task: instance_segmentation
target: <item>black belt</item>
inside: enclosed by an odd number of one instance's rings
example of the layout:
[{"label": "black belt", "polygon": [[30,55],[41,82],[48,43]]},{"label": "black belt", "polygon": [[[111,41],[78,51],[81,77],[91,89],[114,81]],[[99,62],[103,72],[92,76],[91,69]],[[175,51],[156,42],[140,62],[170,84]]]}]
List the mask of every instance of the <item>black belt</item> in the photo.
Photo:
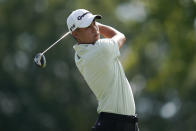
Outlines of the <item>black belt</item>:
[{"label": "black belt", "polygon": [[120,121],[124,121],[134,123],[138,122],[138,118],[136,116],[130,115],[124,115],[111,113],[101,112],[99,116],[99,120],[111,120]]}]

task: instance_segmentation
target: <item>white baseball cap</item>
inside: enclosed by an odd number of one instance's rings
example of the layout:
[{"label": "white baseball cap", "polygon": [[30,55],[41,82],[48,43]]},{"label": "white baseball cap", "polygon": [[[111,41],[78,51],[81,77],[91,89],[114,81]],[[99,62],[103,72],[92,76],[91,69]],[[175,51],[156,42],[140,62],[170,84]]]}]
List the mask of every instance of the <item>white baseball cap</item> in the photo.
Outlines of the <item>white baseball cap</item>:
[{"label": "white baseball cap", "polygon": [[78,9],[74,11],[68,16],[67,21],[67,25],[70,32],[73,32],[75,29],[80,28],[85,28],[89,26],[95,18],[97,19],[101,19],[102,16],[100,15],[94,15],[90,12],[88,10],[82,9]]}]

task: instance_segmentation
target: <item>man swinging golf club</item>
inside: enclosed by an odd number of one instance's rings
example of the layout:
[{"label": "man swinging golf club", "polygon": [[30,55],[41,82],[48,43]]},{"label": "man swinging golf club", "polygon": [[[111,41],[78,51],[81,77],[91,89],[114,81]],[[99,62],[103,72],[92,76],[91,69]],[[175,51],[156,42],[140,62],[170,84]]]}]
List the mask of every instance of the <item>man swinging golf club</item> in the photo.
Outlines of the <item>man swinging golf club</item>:
[{"label": "man swinging golf club", "polygon": [[[96,124],[92,127],[92,131],[138,131],[138,120],[135,114],[135,105],[131,87],[126,77],[123,69],[121,64],[119,60],[120,53],[119,48],[121,48],[125,42],[126,38],[122,33],[111,27],[100,23],[96,22],[96,19],[101,19],[101,15],[94,15],[90,12],[84,9],[79,9],[74,11],[68,16],[67,21],[67,25],[70,32],[74,38],[78,42],[73,47],[75,50],[75,62],[79,70],[90,88],[95,95],[98,101],[98,110],[99,116]],[[102,40],[100,37],[101,34],[104,38]]]}]

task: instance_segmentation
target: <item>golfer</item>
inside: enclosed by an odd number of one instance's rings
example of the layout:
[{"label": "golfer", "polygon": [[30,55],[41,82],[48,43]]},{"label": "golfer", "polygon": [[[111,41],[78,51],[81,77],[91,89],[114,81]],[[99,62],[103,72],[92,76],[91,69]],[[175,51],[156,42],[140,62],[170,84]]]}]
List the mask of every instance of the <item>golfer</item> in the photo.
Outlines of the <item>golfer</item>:
[{"label": "golfer", "polygon": [[[101,15],[94,15],[90,12],[84,9],[79,9],[74,11],[68,16],[67,21],[67,26],[73,37],[77,42],[73,47],[75,50],[75,62],[77,67],[87,83],[90,88],[96,97],[98,101],[98,110],[99,116],[96,124],[92,127],[92,131],[138,131],[138,120],[135,114],[135,105],[131,87],[126,77],[122,66],[119,60],[120,53],[119,49],[122,47],[126,40],[124,34],[109,26],[96,22],[97,19],[101,19]],[[100,37],[100,35],[104,37],[102,40]]]}]

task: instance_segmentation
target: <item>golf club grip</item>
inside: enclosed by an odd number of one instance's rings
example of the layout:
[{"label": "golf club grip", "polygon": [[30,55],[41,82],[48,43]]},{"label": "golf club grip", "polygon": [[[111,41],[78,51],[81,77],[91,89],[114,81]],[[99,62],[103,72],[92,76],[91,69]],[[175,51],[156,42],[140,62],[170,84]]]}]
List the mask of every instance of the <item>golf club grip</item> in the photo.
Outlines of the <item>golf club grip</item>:
[{"label": "golf club grip", "polygon": [[66,33],[54,43],[40,54],[44,55],[43,54],[45,53],[51,48],[64,38],[71,32],[68,32]]}]

